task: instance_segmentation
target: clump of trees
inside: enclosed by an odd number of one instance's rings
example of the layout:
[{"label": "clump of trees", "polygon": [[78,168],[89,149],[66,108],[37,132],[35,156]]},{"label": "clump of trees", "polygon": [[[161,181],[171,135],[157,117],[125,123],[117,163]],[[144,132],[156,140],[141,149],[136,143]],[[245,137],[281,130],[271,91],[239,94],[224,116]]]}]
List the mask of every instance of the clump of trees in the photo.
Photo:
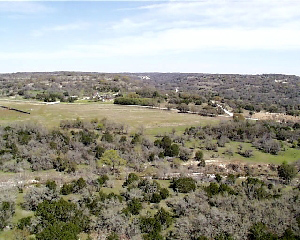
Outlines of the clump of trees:
[{"label": "clump of trees", "polygon": [[170,186],[174,191],[182,193],[187,193],[195,190],[196,188],[196,182],[193,178],[187,177],[183,177],[178,179],[173,179],[173,180]]},{"label": "clump of trees", "polygon": [[283,179],[286,183],[290,183],[293,178],[296,177],[296,176],[298,172],[295,166],[292,165],[287,163],[285,160],[280,166],[279,165],[277,169],[278,173],[278,176]]},{"label": "clump of trees", "polygon": [[63,184],[62,189],[61,187],[60,193],[63,195],[68,195],[72,193],[77,193],[81,190],[85,188],[87,184],[86,185],[86,181],[82,178],[77,179],[79,180],[74,180],[70,183],[67,183]]},{"label": "clump of trees", "polygon": [[12,201],[5,201],[1,200],[0,203],[0,231],[4,229],[9,223],[11,219],[15,212],[15,203]]},{"label": "clump of trees", "polygon": [[[253,177],[249,177],[240,183],[235,181],[236,176],[231,175],[226,178],[216,175],[215,182],[204,182],[188,177],[173,178],[168,188],[163,188],[158,181],[145,178],[131,171],[124,180],[121,188],[116,193],[105,184],[110,178],[106,175],[97,176],[93,181],[80,178],[76,179],[59,187],[54,180],[50,180],[40,186],[34,187],[25,194],[23,208],[34,211],[34,215],[20,219],[15,227],[24,235],[34,234],[36,239],[78,239],[78,234],[83,232],[95,236],[105,236],[109,239],[133,238],[144,239],[258,239],[272,237],[272,239],[299,239],[299,188],[284,188],[284,185],[273,183]],[[2,202],[1,209],[1,216],[4,220],[2,227],[8,224],[14,213],[14,203]],[[63,200],[62,195],[68,196],[69,201]],[[64,191],[71,186],[72,191]],[[285,166],[284,162],[280,167]]]},{"label": "clump of trees", "polygon": [[150,106],[155,106],[159,103],[153,99],[149,98],[140,98],[122,97],[118,97],[114,100],[114,104],[127,105],[133,105]]},{"label": "clump of trees", "polygon": [[81,232],[88,230],[89,222],[90,221],[87,215],[84,214],[82,210],[78,209],[75,203],[70,203],[62,199],[56,201],[44,201],[38,205],[35,214],[37,220],[38,218],[38,229],[34,230],[36,234],[36,239],[44,240],[61,239],[65,239],[76,240],[78,239],[77,235]]},{"label": "clump of trees", "polygon": [[164,150],[160,153],[160,156],[165,156],[174,157],[179,155],[179,151],[180,151],[178,144],[174,143],[172,143],[172,139],[168,136],[165,136],[161,139],[159,139],[155,140],[154,145]]}]

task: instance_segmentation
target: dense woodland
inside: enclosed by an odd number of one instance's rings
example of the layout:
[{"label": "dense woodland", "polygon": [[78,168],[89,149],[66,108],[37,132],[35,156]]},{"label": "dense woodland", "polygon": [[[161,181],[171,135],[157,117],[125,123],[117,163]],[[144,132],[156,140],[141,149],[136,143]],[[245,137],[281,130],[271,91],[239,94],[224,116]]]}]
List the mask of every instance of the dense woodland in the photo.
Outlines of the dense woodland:
[{"label": "dense woodland", "polygon": [[[274,185],[249,176],[242,184],[238,184],[233,180],[225,180],[220,177],[208,185],[187,177],[181,177],[170,182],[169,188],[163,188],[157,181],[141,178],[132,172],[124,182],[119,193],[106,193],[101,190],[107,186],[110,178],[106,175],[102,175],[93,181],[85,181],[82,177],[59,188],[53,180],[32,188],[25,193],[22,208],[27,210],[34,211],[34,215],[20,219],[15,227],[19,235],[28,236],[35,233],[36,239],[78,239],[77,234],[84,232],[89,234],[89,238],[102,239],[299,239],[299,188],[292,188],[288,190],[280,185]],[[6,199],[2,204],[2,228],[6,225],[14,211],[14,203]]]},{"label": "dense woodland", "polygon": [[[179,134],[175,131],[168,135],[158,136],[154,141],[143,135],[143,127],[135,133],[128,133],[128,126],[112,122],[106,119],[86,121],[76,120],[62,120],[59,128],[49,130],[45,127],[34,124],[18,124],[4,127],[0,127],[0,169],[9,172],[18,172],[24,169],[35,171],[53,169],[60,171],[75,171],[77,165],[85,164],[98,167],[97,161],[101,159],[115,171],[115,166],[125,165],[132,171],[142,171],[146,162],[158,163],[166,159],[179,158],[183,161],[187,161],[192,158],[195,147],[186,147],[191,142],[197,140],[199,149],[217,152],[219,147],[229,147],[231,141],[251,143],[257,150],[275,155],[287,148],[300,148],[300,124],[296,122],[280,123],[269,121],[261,121],[255,122],[234,120],[223,122],[216,126],[193,127],[187,128],[183,134]],[[249,158],[252,154],[250,150],[240,148],[238,153]],[[226,154],[230,154],[230,149],[228,148]]]},{"label": "dense woodland", "polygon": [[[194,240],[231,240],[235,239],[264,240],[289,240],[300,239],[300,185],[299,180],[300,160],[300,121],[247,120],[241,113],[245,110],[252,112],[258,111],[281,112],[292,115],[299,115],[300,97],[300,78],[295,76],[277,75],[229,75],[162,73],[120,74],[56,72],[52,73],[20,73],[0,75],[0,97],[12,99],[27,99],[48,102],[57,101],[75,103],[79,101],[112,101],[116,104],[162,107],[167,111],[176,108],[182,113],[186,112],[212,116],[224,114],[220,104],[237,112],[234,116],[215,124],[191,126],[181,131],[175,128],[169,132],[162,132],[155,135],[147,135],[143,126],[133,130],[125,124],[105,119],[85,119],[61,120],[59,125],[53,128],[29,122],[7,124],[0,126],[0,178],[41,175],[30,182],[20,181],[15,185],[3,188],[0,183],[0,235],[9,232],[12,239],[62,240],[91,239],[123,240],[132,239],[157,240],[187,239]],[[268,157],[281,155],[283,160],[279,165],[268,161]],[[258,154],[266,158],[265,163],[252,164]],[[299,156],[294,162],[289,159],[288,151]],[[214,159],[224,159],[223,163],[211,164]],[[237,155],[242,161],[229,161]]]},{"label": "dense woodland", "polygon": [[169,108],[177,108],[181,111],[187,111],[198,112],[202,114],[222,114],[222,111],[212,104],[210,100],[217,100],[233,110],[235,112],[242,112],[243,109],[253,112],[258,112],[262,110],[273,113],[279,112],[295,116],[300,116],[300,78],[296,76],[275,74],[253,75],[222,74],[176,73],[122,73],[118,74],[102,73],[58,72],[51,73],[26,73],[0,74],[0,96],[20,96],[26,99],[35,99],[47,102],[56,101],[69,102],[73,102],[79,99],[102,100],[123,97],[123,99],[117,99],[117,104],[127,104],[157,106],[163,105]]},{"label": "dense woodland", "polygon": [[[63,120],[58,128],[50,130],[44,127],[29,124],[14,124],[0,128],[1,170],[7,172],[40,171],[54,169],[67,175],[75,175],[85,165],[91,172],[89,177],[57,182],[51,179],[28,187],[22,185],[1,197],[1,209],[2,229],[8,226],[15,228],[15,234],[20,239],[26,239],[33,236],[37,239],[78,239],[78,234],[84,232],[91,239],[299,239],[300,220],[299,195],[300,186],[296,177],[299,170],[299,161],[292,164],[283,163],[278,166],[272,164],[260,169],[252,166],[228,163],[225,168],[206,164],[203,151],[217,152],[218,147],[230,146],[230,142],[249,142],[259,150],[269,154],[277,154],[287,148],[300,148],[300,123],[279,123],[268,121],[249,122],[244,120],[223,122],[216,126],[192,127],[186,129],[183,134],[178,134],[174,131],[167,135],[158,135],[152,140],[145,136],[142,128],[133,134],[128,132],[126,125],[118,124],[105,119],[88,121],[76,120]],[[22,218],[15,224],[10,223],[16,206],[14,190],[23,195],[24,201],[19,203],[22,209],[34,213],[28,217]],[[238,152],[241,156],[250,157],[252,153],[250,150],[239,148]],[[187,168],[181,163],[195,160],[199,163],[191,168]],[[200,146],[188,147],[188,143],[197,140]],[[115,192],[117,180],[122,182]],[[233,154],[228,147],[226,154]],[[194,176],[195,172],[203,174]]]}]

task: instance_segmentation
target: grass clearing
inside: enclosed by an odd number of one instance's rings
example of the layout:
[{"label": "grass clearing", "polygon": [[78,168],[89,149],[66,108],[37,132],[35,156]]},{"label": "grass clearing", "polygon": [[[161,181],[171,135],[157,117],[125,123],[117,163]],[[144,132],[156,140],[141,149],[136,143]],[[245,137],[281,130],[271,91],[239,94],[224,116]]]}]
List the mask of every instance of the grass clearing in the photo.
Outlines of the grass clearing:
[{"label": "grass clearing", "polygon": [[[300,160],[300,149],[291,148],[286,146],[285,147],[286,150],[278,152],[278,155],[274,155],[258,150],[254,147],[253,147],[251,143],[241,142],[232,142],[226,143],[225,147],[219,147],[217,152],[210,150],[203,150],[203,144],[201,144],[201,141],[192,139],[192,141],[188,141],[185,146],[194,149],[194,152],[199,149],[203,151],[204,155],[204,159],[207,160],[215,159],[222,162],[246,162],[250,163],[273,164],[280,164],[284,161],[291,163]],[[253,156],[248,158],[241,155],[237,153],[239,146],[242,146],[242,151],[249,150],[253,150]],[[233,156],[229,156],[224,152],[229,149],[233,152]]]},{"label": "grass clearing", "polygon": [[[162,188],[169,188],[171,182],[171,180],[156,180],[160,185]],[[171,189],[167,189],[169,190]]]},{"label": "grass clearing", "polygon": [[124,182],[124,180],[113,180],[113,187],[103,187],[102,186],[101,191],[103,191],[103,193],[107,194],[111,193],[120,194],[121,190],[123,189],[122,186]]},{"label": "grass clearing", "polygon": [[26,217],[35,215],[33,211],[29,211],[22,209],[21,205],[23,201],[23,197],[24,195],[23,193],[19,193],[16,201],[16,206],[15,213],[12,220],[13,223],[17,224],[17,223],[20,219]]},{"label": "grass clearing", "polygon": [[194,114],[180,114],[175,111],[164,110],[148,108],[137,106],[125,106],[112,104],[94,103],[79,104],[74,103],[70,104],[65,103],[61,104],[52,104],[48,105],[37,102],[15,102],[3,100],[0,100],[0,105],[18,109],[32,113],[30,115],[24,114],[9,110],[0,108],[0,124],[5,125],[14,122],[30,122],[44,125],[51,128],[59,126],[60,121],[70,119],[68,120],[79,118],[84,120],[99,119],[106,118],[114,122],[127,124],[130,128],[128,129],[131,131],[140,127],[143,126],[146,134],[155,135],[164,131],[169,132],[174,128],[178,131],[183,131],[186,127],[190,126],[211,124],[220,122],[220,118],[215,118],[205,117]]},{"label": "grass clearing", "polygon": [[[260,151],[253,147],[251,143],[237,142],[231,142],[226,144],[227,145],[223,148],[219,148],[218,152],[223,159],[224,156],[224,160],[233,161],[245,161],[251,163],[255,163],[280,164],[284,161],[287,161],[289,163],[296,162],[294,161],[300,160],[300,151],[299,149],[289,148],[287,146],[285,151],[280,151],[278,155],[274,155]],[[244,157],[237,153],[240,144],[243,148],[242,152],[248,149],[253,151],[253,156],[248,158]],[[223,154],[226,149],[231,149],[234,153],[232,157]]]},{"label": "grass clearing", "polygon": [[0,234],[0,240],[6,240],[11,239],[11,240],[15,239],[15,231],[13,230],[3,230],[5,231],[1,231]]}]

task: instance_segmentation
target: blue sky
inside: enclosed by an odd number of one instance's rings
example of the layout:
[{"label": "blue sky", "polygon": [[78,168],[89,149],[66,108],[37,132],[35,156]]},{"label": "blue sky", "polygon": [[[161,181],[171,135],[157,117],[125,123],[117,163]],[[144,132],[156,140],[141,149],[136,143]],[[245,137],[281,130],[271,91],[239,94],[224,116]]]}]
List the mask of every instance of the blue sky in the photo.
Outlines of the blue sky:
[{"label": "blue sky", "polygon": [[257,74],[262,73],[280,73],[300,75],[300,1],[296,0],[218,0],[211,1],[204,0],[200,1],[44,1],[17,1],[9,2],[0,0],[0,72],[43,71],[60,71],[139,72],[155,71],[166,72],[243,73]]}]

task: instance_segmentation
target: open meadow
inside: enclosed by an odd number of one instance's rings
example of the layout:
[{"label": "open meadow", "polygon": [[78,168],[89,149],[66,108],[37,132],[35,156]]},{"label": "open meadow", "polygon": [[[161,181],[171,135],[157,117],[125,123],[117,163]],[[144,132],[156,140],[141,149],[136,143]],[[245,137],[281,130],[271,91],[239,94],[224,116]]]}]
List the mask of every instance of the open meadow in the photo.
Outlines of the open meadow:
[{"label": "open meadow", "polygon": [[25,114],[2,108],[0,108],[0,124],[4,125],[12,123],[29,122],[33,122],[52,128],[58,126],[61,120],[74,120],[78,118],[82,120],[101,119],[106,118],[111,121],[128,125],[130,131],[139,128],[143,127],[146,132],[151,135],[170,131],[174,128],[180,130],[185,130],[185,127],[199,125],[215,124],[219,122],[221,118],[217,118],[205,117],[194,114],[180,114],[176,111],[163,110],[138,106],[126,106],[110,104],[95,103],[75,104],[77,103],[68,104],[64,103],[56,104],[49,104],[49,105],[37,102],[16,102],[0,100],[0,105],[21,110],[23,111],[30,112],[30,114]]}]

